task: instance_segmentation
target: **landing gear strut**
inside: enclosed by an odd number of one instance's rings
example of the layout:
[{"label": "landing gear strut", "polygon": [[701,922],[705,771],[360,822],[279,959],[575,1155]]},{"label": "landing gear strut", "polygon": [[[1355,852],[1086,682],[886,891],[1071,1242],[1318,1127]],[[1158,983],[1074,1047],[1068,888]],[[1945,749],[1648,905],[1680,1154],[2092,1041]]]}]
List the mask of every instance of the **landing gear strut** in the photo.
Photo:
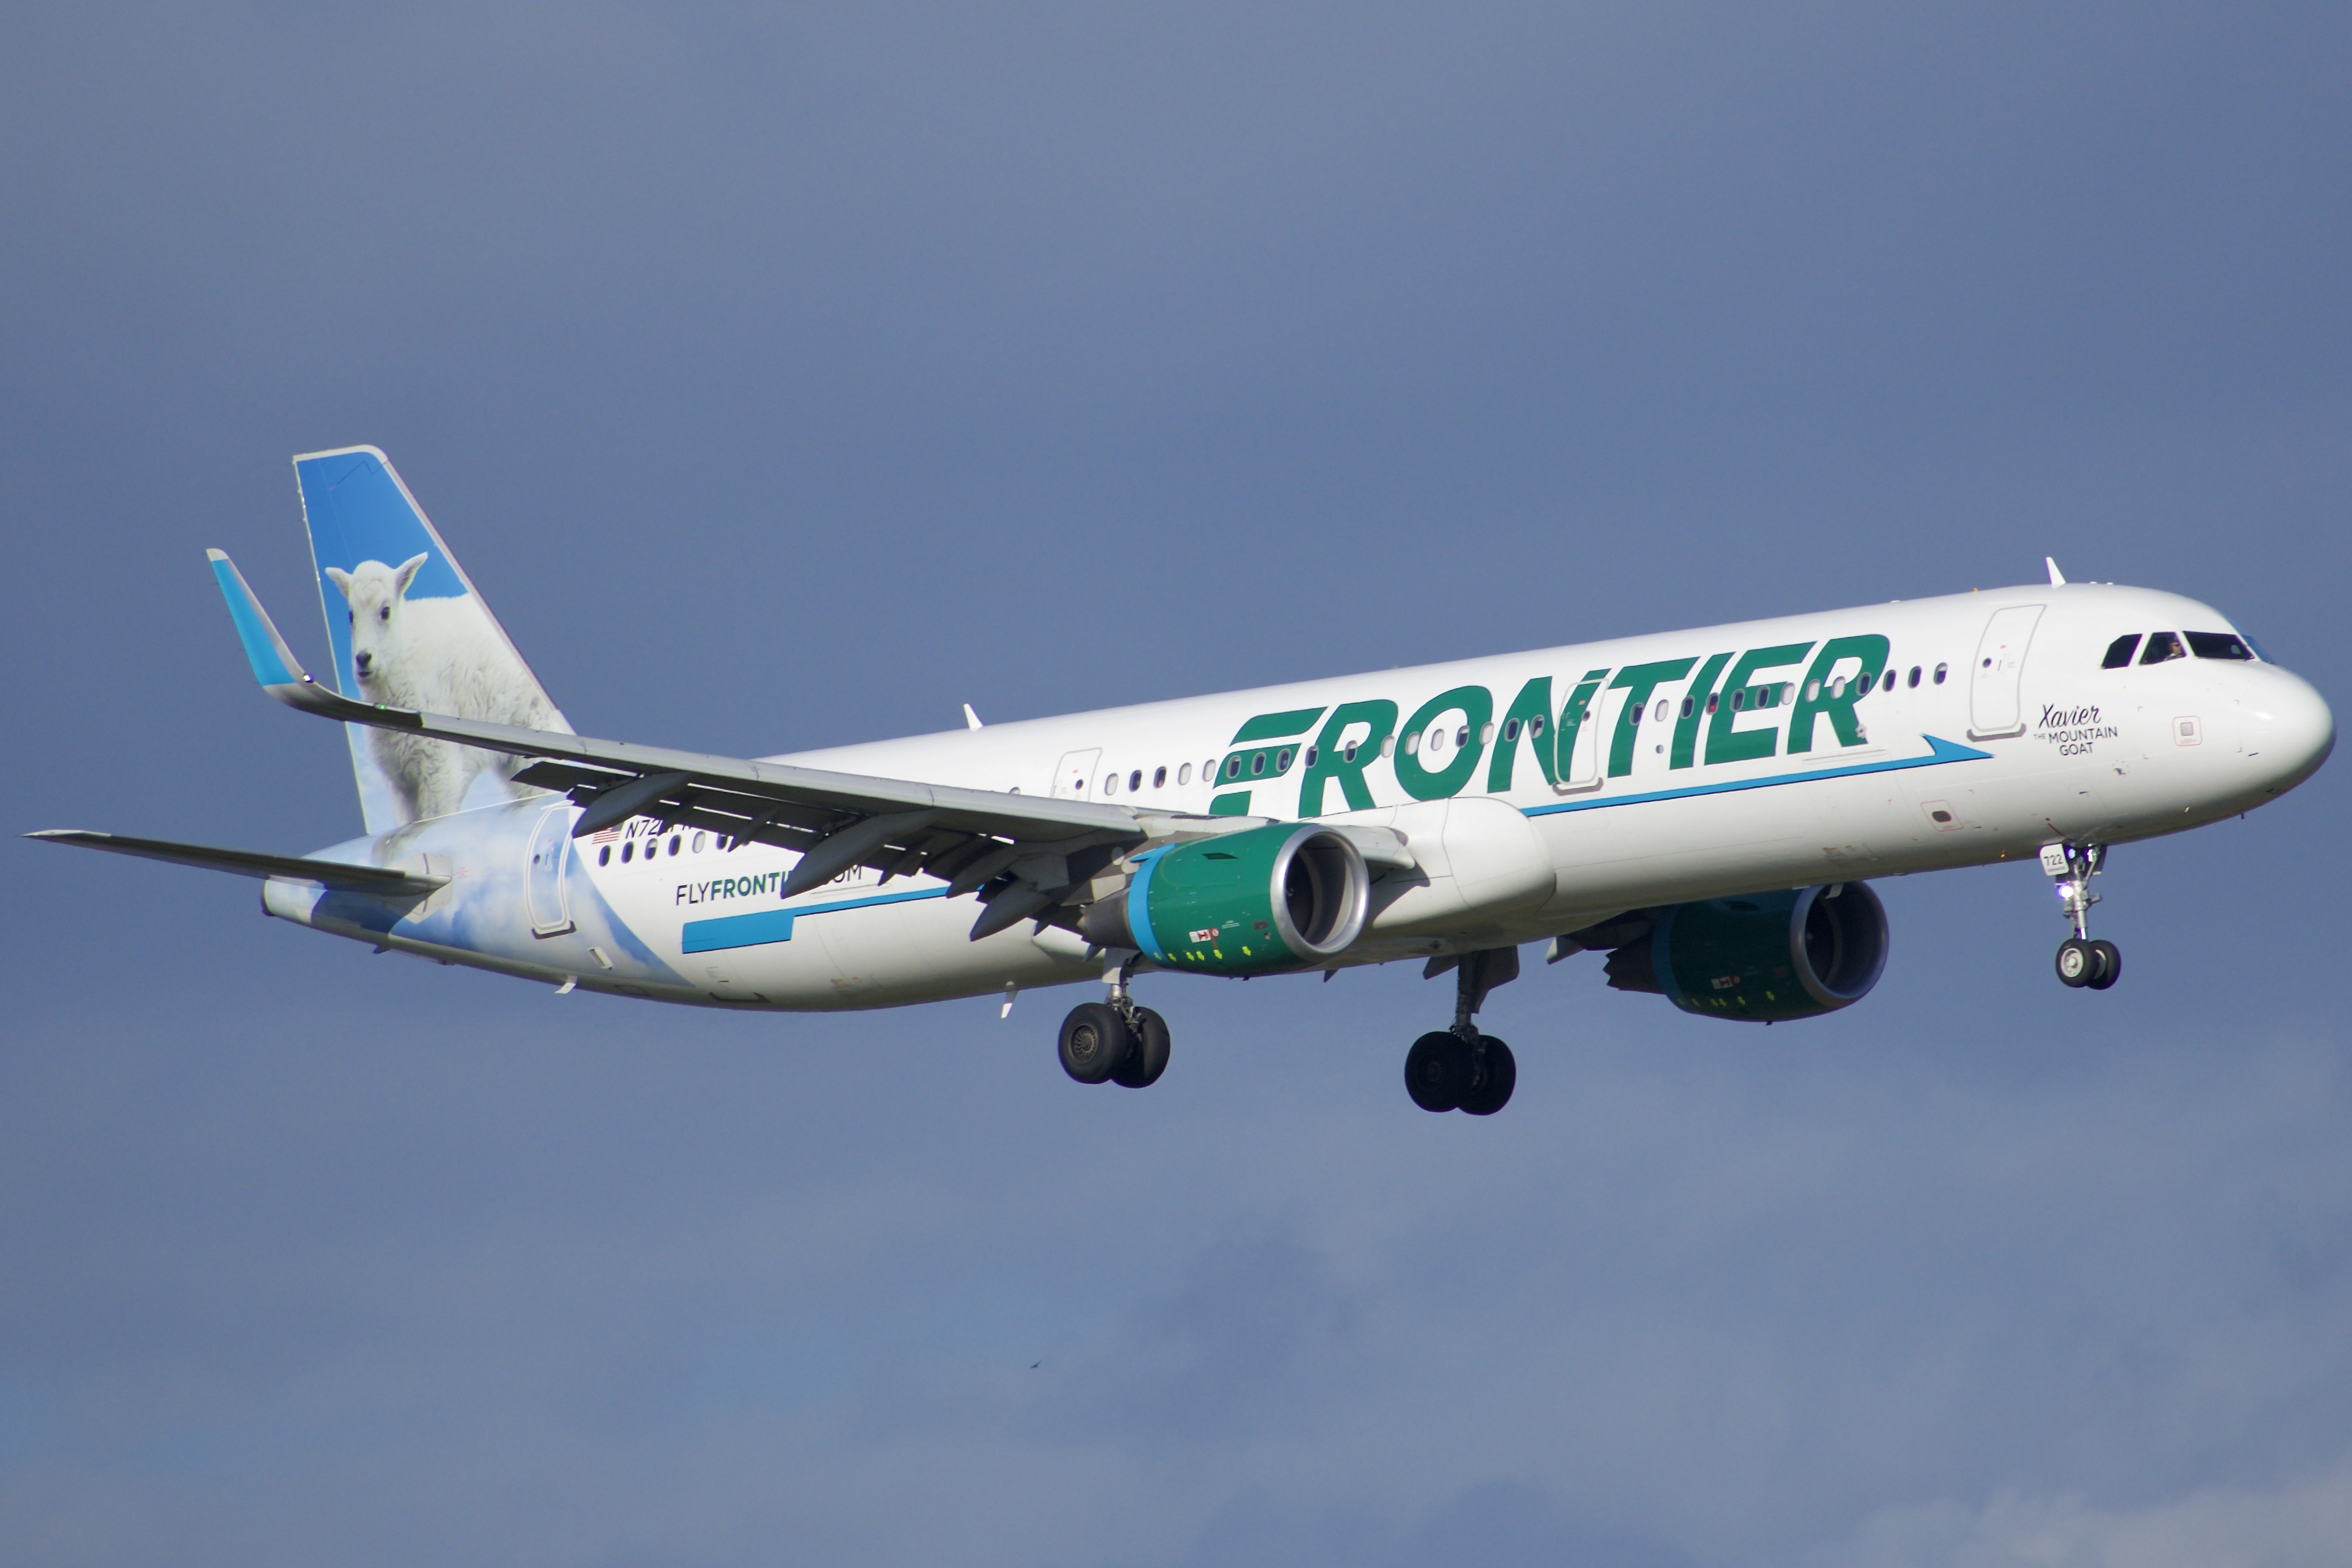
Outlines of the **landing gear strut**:
[{"label": "landing gear strut", "polygon": [[1153,1010],[1135,1005],[1128,992],[1128,965],[1125,962],[1113,964],[1104,975],[1110,991],[1106,1002],[1081,1004],[1066,1017],[1059,1032],[1058,1052],[1063,1068],[1073,1079],[1088,1085],[1110,1081],[1128,1088],[1149,1088],[1164,1071],[1170,1057],[1170,1034],[1164,1019]]},{"label": "landing gear strut", "polygon": [[2043,868],[2055,880],[2063,915],[2071,921],[2075,934],[2062,942],[2055,956],[2056,976],[2068,987],[2104,990],[2114,984],[2121,973],[2120,952],[2113,942],[2087,937],[2088,909],[2102,900],[2088,889],[2090,879],[2101,872],[2105,852],[2105,846],[2066,843],[2045,846],[2041,852]]},{"label": "landing gear strut", "polygon": [[1430,978],[1452,966],[1457,973],[1457,999],[1454,1022],[1451,1029],[1426,1033],[1411,1047],[1405,1067],[1406,1088],[1416,1105],[1433,1113],[1459,1110],[1475,1116],[1492,1115],[1508,1102],[1516,1084],[1516,1062],[1508,1047],[1500,1039],[1479,1033],[1472,1020],[1493,987],[1517,977],[1517,954],[1516,947],[1465,953],[1457,959],[1432,960],[1424,974]]}]

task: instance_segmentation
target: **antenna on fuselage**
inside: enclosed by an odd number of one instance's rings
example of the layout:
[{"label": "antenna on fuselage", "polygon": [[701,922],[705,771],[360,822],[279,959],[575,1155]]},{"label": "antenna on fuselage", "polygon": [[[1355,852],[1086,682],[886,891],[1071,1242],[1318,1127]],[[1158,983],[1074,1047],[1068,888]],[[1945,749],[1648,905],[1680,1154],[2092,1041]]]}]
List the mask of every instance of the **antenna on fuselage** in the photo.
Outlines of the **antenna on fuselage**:
[{"label": "antenna on fuselage", "polygon": [[2066,585],[2066,581],[2053,557],[2044,556],[2050,585]]},{"label": "antenna on fuselage", "polygon": [[962,705],[962,711],[969,730],[976,731],[983,727],[982,722],[971,704],[967,702]]}]

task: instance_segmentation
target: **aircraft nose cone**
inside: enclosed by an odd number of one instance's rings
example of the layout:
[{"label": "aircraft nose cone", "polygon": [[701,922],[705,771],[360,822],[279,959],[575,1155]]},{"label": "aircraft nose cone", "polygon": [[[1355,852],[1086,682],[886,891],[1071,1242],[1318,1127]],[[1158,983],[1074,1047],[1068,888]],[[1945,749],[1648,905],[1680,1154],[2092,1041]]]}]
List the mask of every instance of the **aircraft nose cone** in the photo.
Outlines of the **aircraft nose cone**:
[{"label": "aircraft nose cone", "polygon": [[2287,671],[2272,667],[2263,669],[2264,680],[2242,700],[2241,713],[2242,744],[2250,761],[2264,773],[2269,793],[2282,794],[2313,774],[2332,752],[2336,732],[2332,712],[2325,700],[2309,683]]}]

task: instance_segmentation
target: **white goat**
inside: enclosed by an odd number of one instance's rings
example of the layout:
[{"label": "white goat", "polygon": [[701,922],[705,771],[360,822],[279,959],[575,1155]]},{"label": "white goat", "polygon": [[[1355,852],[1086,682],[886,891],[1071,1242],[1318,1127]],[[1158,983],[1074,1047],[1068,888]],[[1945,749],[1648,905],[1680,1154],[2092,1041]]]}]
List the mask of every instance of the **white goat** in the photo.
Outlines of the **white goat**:
[{"label": "white goat", "polygon": [[[558,731],[569,728],[473,595],[410,601],[404,596],[428,555],[419,553],[396,567],[368,560],[349,572],[329,566],[325,571],[350,607],[352,659],[362,694],[372,702],[463,718]],[[403,824],[458,811],[475,777],[490,773],[515,795],[529,792],[509,783],[521,760],[390,730],[370,729],[372,752],[398,800]]]}]

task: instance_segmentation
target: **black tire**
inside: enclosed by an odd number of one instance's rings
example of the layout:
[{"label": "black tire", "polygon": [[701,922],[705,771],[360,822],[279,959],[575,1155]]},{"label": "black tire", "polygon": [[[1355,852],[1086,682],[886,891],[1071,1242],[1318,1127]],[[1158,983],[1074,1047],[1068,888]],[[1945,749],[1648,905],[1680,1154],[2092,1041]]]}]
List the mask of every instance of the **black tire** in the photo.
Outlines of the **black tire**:
[{"label": "black tire", "polygon": [[1074,1008],[1061,1026],[1058,1043],[1059,1059],[1069,1077],[1083,1084],[1099,1084],[1111,1078],[1132,1053],[1133,1042],[1120,1014],[1105,1003],[1088,1003]]},{"label": "black tire", "polygon": [[1474,1058],[1473,1085],[1463,1096],[1458,1109],[1469,1115],[1485,1116],[1495,1114],[1508,1102],[1516,1085],[1516,1062],[1508,1047],[1496,1037],[1481,1036]]},{"label": "black tire", "polygon": [[2100,973],[2102,960],[2094,944],[2084,939],[2069,937],[2061,944],[2055,956],[2054,964],[2058,978],[2070,988],[2081,988],[2093,984]]},{"label": "black tire", "polygon": [[1420,1037],[1409,1052],[1405,1068],[1406,1089],[1416,1105],[1430,1112],[1445,1112],[1458,1108],[1471,1078],[1468,1046],[1460,1037],[1448,1031],[1436,1031]]},{"label": "black tire", "polygon": [[2092,945],[2100,957],[2100,966],[2096,976],[2086,983],[2089,988],[2103,991],[2114,985],[2121,974],[2121,959],[2119,950],[2113,942],[2101,939],[2093,941]]},{"label": "black tire", "polygon": [[1111,1081],[1129,1089],[1145,1089],[1156,1082],[1167,1066],[1170,1053],[1170,1034],[1164,1019],[1151,1009],[1138,1006],[1132,1015],[1134,1046],[1124,1061],[1111,1075]]}]

